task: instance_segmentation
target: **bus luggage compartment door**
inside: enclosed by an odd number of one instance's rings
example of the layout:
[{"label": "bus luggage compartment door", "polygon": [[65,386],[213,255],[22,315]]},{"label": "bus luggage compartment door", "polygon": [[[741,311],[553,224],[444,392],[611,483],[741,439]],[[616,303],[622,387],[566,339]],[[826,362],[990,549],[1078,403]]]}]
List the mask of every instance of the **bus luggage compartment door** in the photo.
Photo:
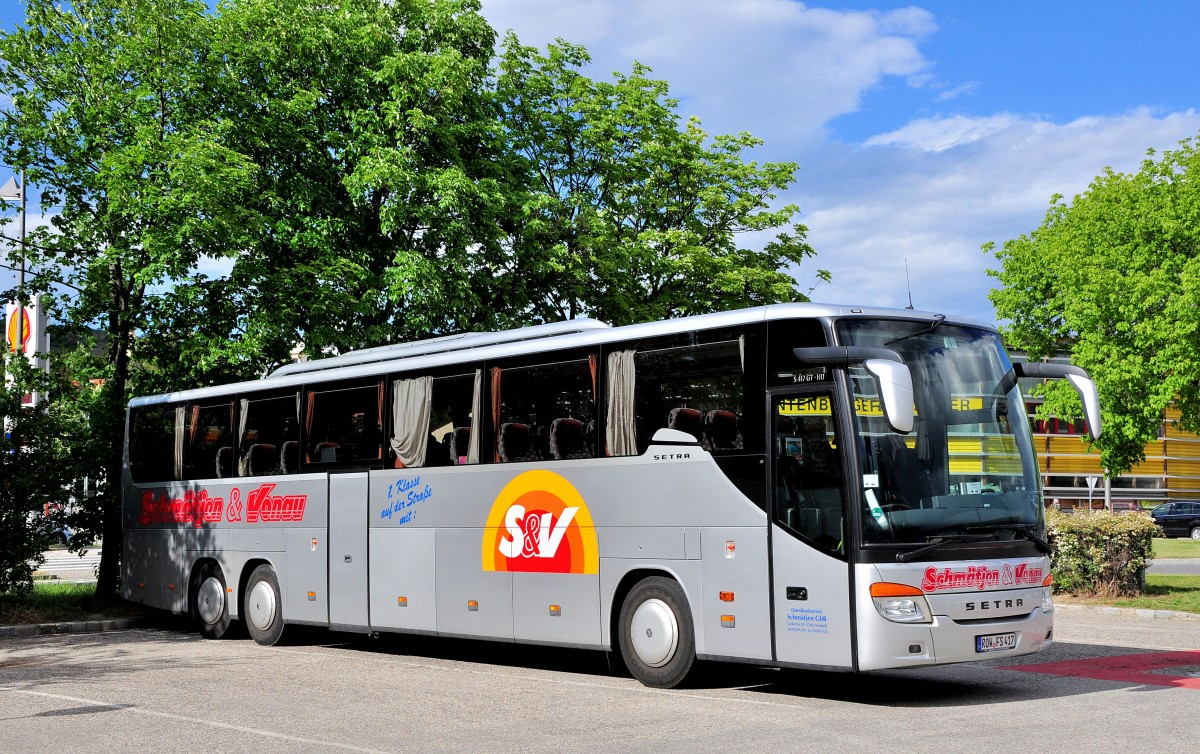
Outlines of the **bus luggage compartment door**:
[{"label": "bus luggage compartment door", "polygon": [[368,570],[368,473],[332,474],[329,479],[329,618],[331,628],[340,630],[369,631]]}]

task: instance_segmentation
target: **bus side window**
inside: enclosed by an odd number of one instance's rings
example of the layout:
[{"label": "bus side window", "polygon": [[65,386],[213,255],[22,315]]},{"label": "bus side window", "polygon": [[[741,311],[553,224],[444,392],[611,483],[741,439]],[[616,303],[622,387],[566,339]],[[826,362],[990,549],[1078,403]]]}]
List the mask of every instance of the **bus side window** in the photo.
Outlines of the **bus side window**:
[{"label": "bus side window", "polygon": [[[774,400],[775,444],[775,520],[819,549],[841,557],[844,553],[843,508],[841,489],[841,466],[834,445],[833,415],[808,415],[795,413],[799,402],[790,396],[783,396]],[[832,405],[832,394],[815,393],[825,399],[825,405]]]},{"label": "bus side window", "polygon": [[[233,402],[229,400],[222,403],[203,405],[196,403],[190,404],[185,413],[184,444],[184,478],[195,479],[230,476],[232,452],[232,441]],[[226,465],[222,469],[222,460]]]},{"label": "bus side window", "polygon": [[492,369],[493,425],[496,440],[494,456],[497,462],[546,461],[594,457],[597,375],[597,357],[589,357],[533,366],[497,368]]},{"label": "bus side window", "polygon": [[[295,473],[298,469],[298,459],[294,457],[298,448],[298,395],[294,393],[282,395],[245,397],[239,401],[237,459],[237,475],[242,476],[257,476],[281,473]],[[217,464],[219,473],[224,470],[224,451],[218,450]]]},{"label": "bus side window", "polygon": [[471,461],[471,428],[476,412],[476,374],[464,374],[441,377],[424,376],[393,380],[392,386],[391,412],[392,416],[391,435],[388,440],[388,466],[395,468],[459,465],[478,462],[478,452]]},{"label": "bus side window", "polygon": [[[671,428],[693,435],[704,448],[713,451],[740,451],[742,447],[743,378],[742,345],[740,340],[734,339],[707,344],[688,345],[635,352],[633,359],[634,385],[634,430],[637,448],[626,447],[627,452],[621,454],[610,441],[610,454],[629,455],[645,452],[658,428]],[[610,360],[609,382],[615,378]],[[613,438],[614,430],[609,428],[609,437]]]},{"label": "bus side window", "polygon": [[147,406],[132,409],[130,420],[129,455],[130,472],[134,482],[159,482],[179,479],[181,470],[178,426],[183,417],[183,406]]},{"label": "bus side window", "polygon": [[379,461],[382,457],[382,440],[383,382],[372,382],[368,384],[322,386],[318,389],[309,389],[305,406],[305,459],[307,463],[316,464]]}]

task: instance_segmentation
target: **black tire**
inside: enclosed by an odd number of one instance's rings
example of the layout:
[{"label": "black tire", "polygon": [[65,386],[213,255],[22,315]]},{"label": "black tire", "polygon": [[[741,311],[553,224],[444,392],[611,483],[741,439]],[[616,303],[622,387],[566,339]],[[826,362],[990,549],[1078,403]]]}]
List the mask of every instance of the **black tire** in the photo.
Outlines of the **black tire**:
[{"label": "black tire", "polygon": [[212,562],[205,564],[195,571],[189,587],[189,608],[192,619],[203,637],[209,639],[219,639],[226,635],[231,623],[226,582],[220,567]]},{"label": "black tire", "polygon": [[661,576],[652,576],[644,579],[634,586],[622,604],[618,632],[618,645],[623,661],[633,677],[647,686],[657,688],[674,688],[683,682],[695,661],[695,641],[693,621],[687,599],[678,583],[672,579]]},{"label": "black tire", "polygon": [[1190,538],[1193,540],[1200,541],[1200,525],[1191,529],[1190,534]]},{"label": "black tire", "polygon": [[279,642],[284,628],[282,613],[282,600],[277,577],[272,566],[264,564],[257,567],[251,574],[245,589],[242,617],[251,636],[259,645],[272,646]]}]

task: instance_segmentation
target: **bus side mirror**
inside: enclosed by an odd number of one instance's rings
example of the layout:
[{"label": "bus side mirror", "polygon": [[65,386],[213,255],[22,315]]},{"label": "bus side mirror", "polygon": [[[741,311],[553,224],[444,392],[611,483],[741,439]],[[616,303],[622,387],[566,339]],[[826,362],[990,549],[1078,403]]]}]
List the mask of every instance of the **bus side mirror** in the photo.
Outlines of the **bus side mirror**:
[{"label": "bus side mirror", "polygon": [[901,434],[906,434],[912,431],[914,424],[914,396],[910,369],[905,364],[883,359],[867,359],[863,364],[876,380],[886,421],[893,430]]},{"label": "bus side mirror", "polygon": [[911,432],[914,424],[914,397],[910,370],[897,351],[882,347],[852,346],[794,348],[793,353],[801,363],[843,367],[860,362],[876,380],[886,421],[894,431],[904,434]]},{"label": "bus side mirror", "polygon": [[1081,368],[1072,365],[1038,362],[1015,363],[1014,368],[1019,377],[1044,378],[1066,378],[1078,394],[1082,403],[1089,433],[1093,440],[1099,439],[1102,429],[1102,422],[1097,389],[1087,372]]}]

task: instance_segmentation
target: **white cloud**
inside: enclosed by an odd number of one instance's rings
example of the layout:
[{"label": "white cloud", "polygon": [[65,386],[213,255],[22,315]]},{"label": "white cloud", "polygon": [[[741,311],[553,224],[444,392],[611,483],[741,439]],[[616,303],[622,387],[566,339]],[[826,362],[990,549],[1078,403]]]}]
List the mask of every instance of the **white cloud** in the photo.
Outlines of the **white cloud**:
[{"label": "white cloud", "polygon": [[946,102],[967,95],[974,94],[978,89],[980,82],[970,81],[951,88],[943,88],[935,98],[937,102]]},{"label": "white cloud", "polygon": [[597,77],[614,70],[627,71],[634,59],[653,67],[654,75],[670,82],[672,94],[681,100],[681,113],[698,115],[709,133],[751,132],[768,140],[818,140],[827,121],[858,109],[863,94],[888,76],[911,77],[913,86],[926,82],[930,66],[918,49],[918,42],[936,29],[932,15],[918,7],[891,11],[839,11],[817,8],[785,0],[486,0],[483,11],[497,30],[514,29],[524,44],[543,46],[557,37],[586,45],[593,55]]},{"label": "white cloud", "polygon": [[894,132],[871,138],[866,148],[831,145],[826,157],[814,155],[796,190],[820,265],[833,271],[833,284],[818,291],[831,300],[901,306],[907,303],[904,281],[904,259],[908,258],[915,306],[993,321],[994,314],[986,297],[994,282],[985,270],[996,266],[994,258],[979,251],[986,241],[1002,242],[1033,230],[1041,223],[1053,193],[1071,197],[1085,190],[1106,165],[1124,173],[1138,170],[1147,148],[1168,149],[1200,130],[1200,115],[1194,111],[1161,115],[1142,109],[1119,116],[1082,118],[1060,125],[1036,118],[1005,114],[980,118],[954,117],[916,121]]},{"label": "white cloud", "polygon": [[915,306],[993,321],[994,313],[986,295],[993,285],[985,270],[996,262],[979,250],[986,241],[1002,242],[1038,227],[1053,194],[1076,195],[1106,166],[1125,171],[1136,170],[1148,147],[1169,148],[1200,130],[1197,112],[1159,113],[1147,109],[1088,117],[1061,124],[1044,115],[1015,112],[952,114],[921,118],[855,145],[833,142],[827,129],[831,120],[858,110],[865,96],[891,79],[928,92],[928,105],[967,102],[981,84],[971,81],[952,86],[942,81],[920,45],[938,29],[933,15],[917,7],[886,12],[829,10],[784,0],[484,0],[484,13],[497,29],[514,28],[524,43],[541,46],[558,36],[587,45],[596,62],[592,76],[628,69],[634,58],[653,67],[656,76],[667,80],[683,114],[698,114],[710,134],[747,130],[767,140],[754,159],[789,160],[802,165],[795,187],[779,203],[798,202],[818,256],[797,273],[805,289],[814,283],[809,269],[830,268],[834,283],[820,285],[812,295],[821,301],[902,306],[907,303],[903,260],[908,259]]}]

